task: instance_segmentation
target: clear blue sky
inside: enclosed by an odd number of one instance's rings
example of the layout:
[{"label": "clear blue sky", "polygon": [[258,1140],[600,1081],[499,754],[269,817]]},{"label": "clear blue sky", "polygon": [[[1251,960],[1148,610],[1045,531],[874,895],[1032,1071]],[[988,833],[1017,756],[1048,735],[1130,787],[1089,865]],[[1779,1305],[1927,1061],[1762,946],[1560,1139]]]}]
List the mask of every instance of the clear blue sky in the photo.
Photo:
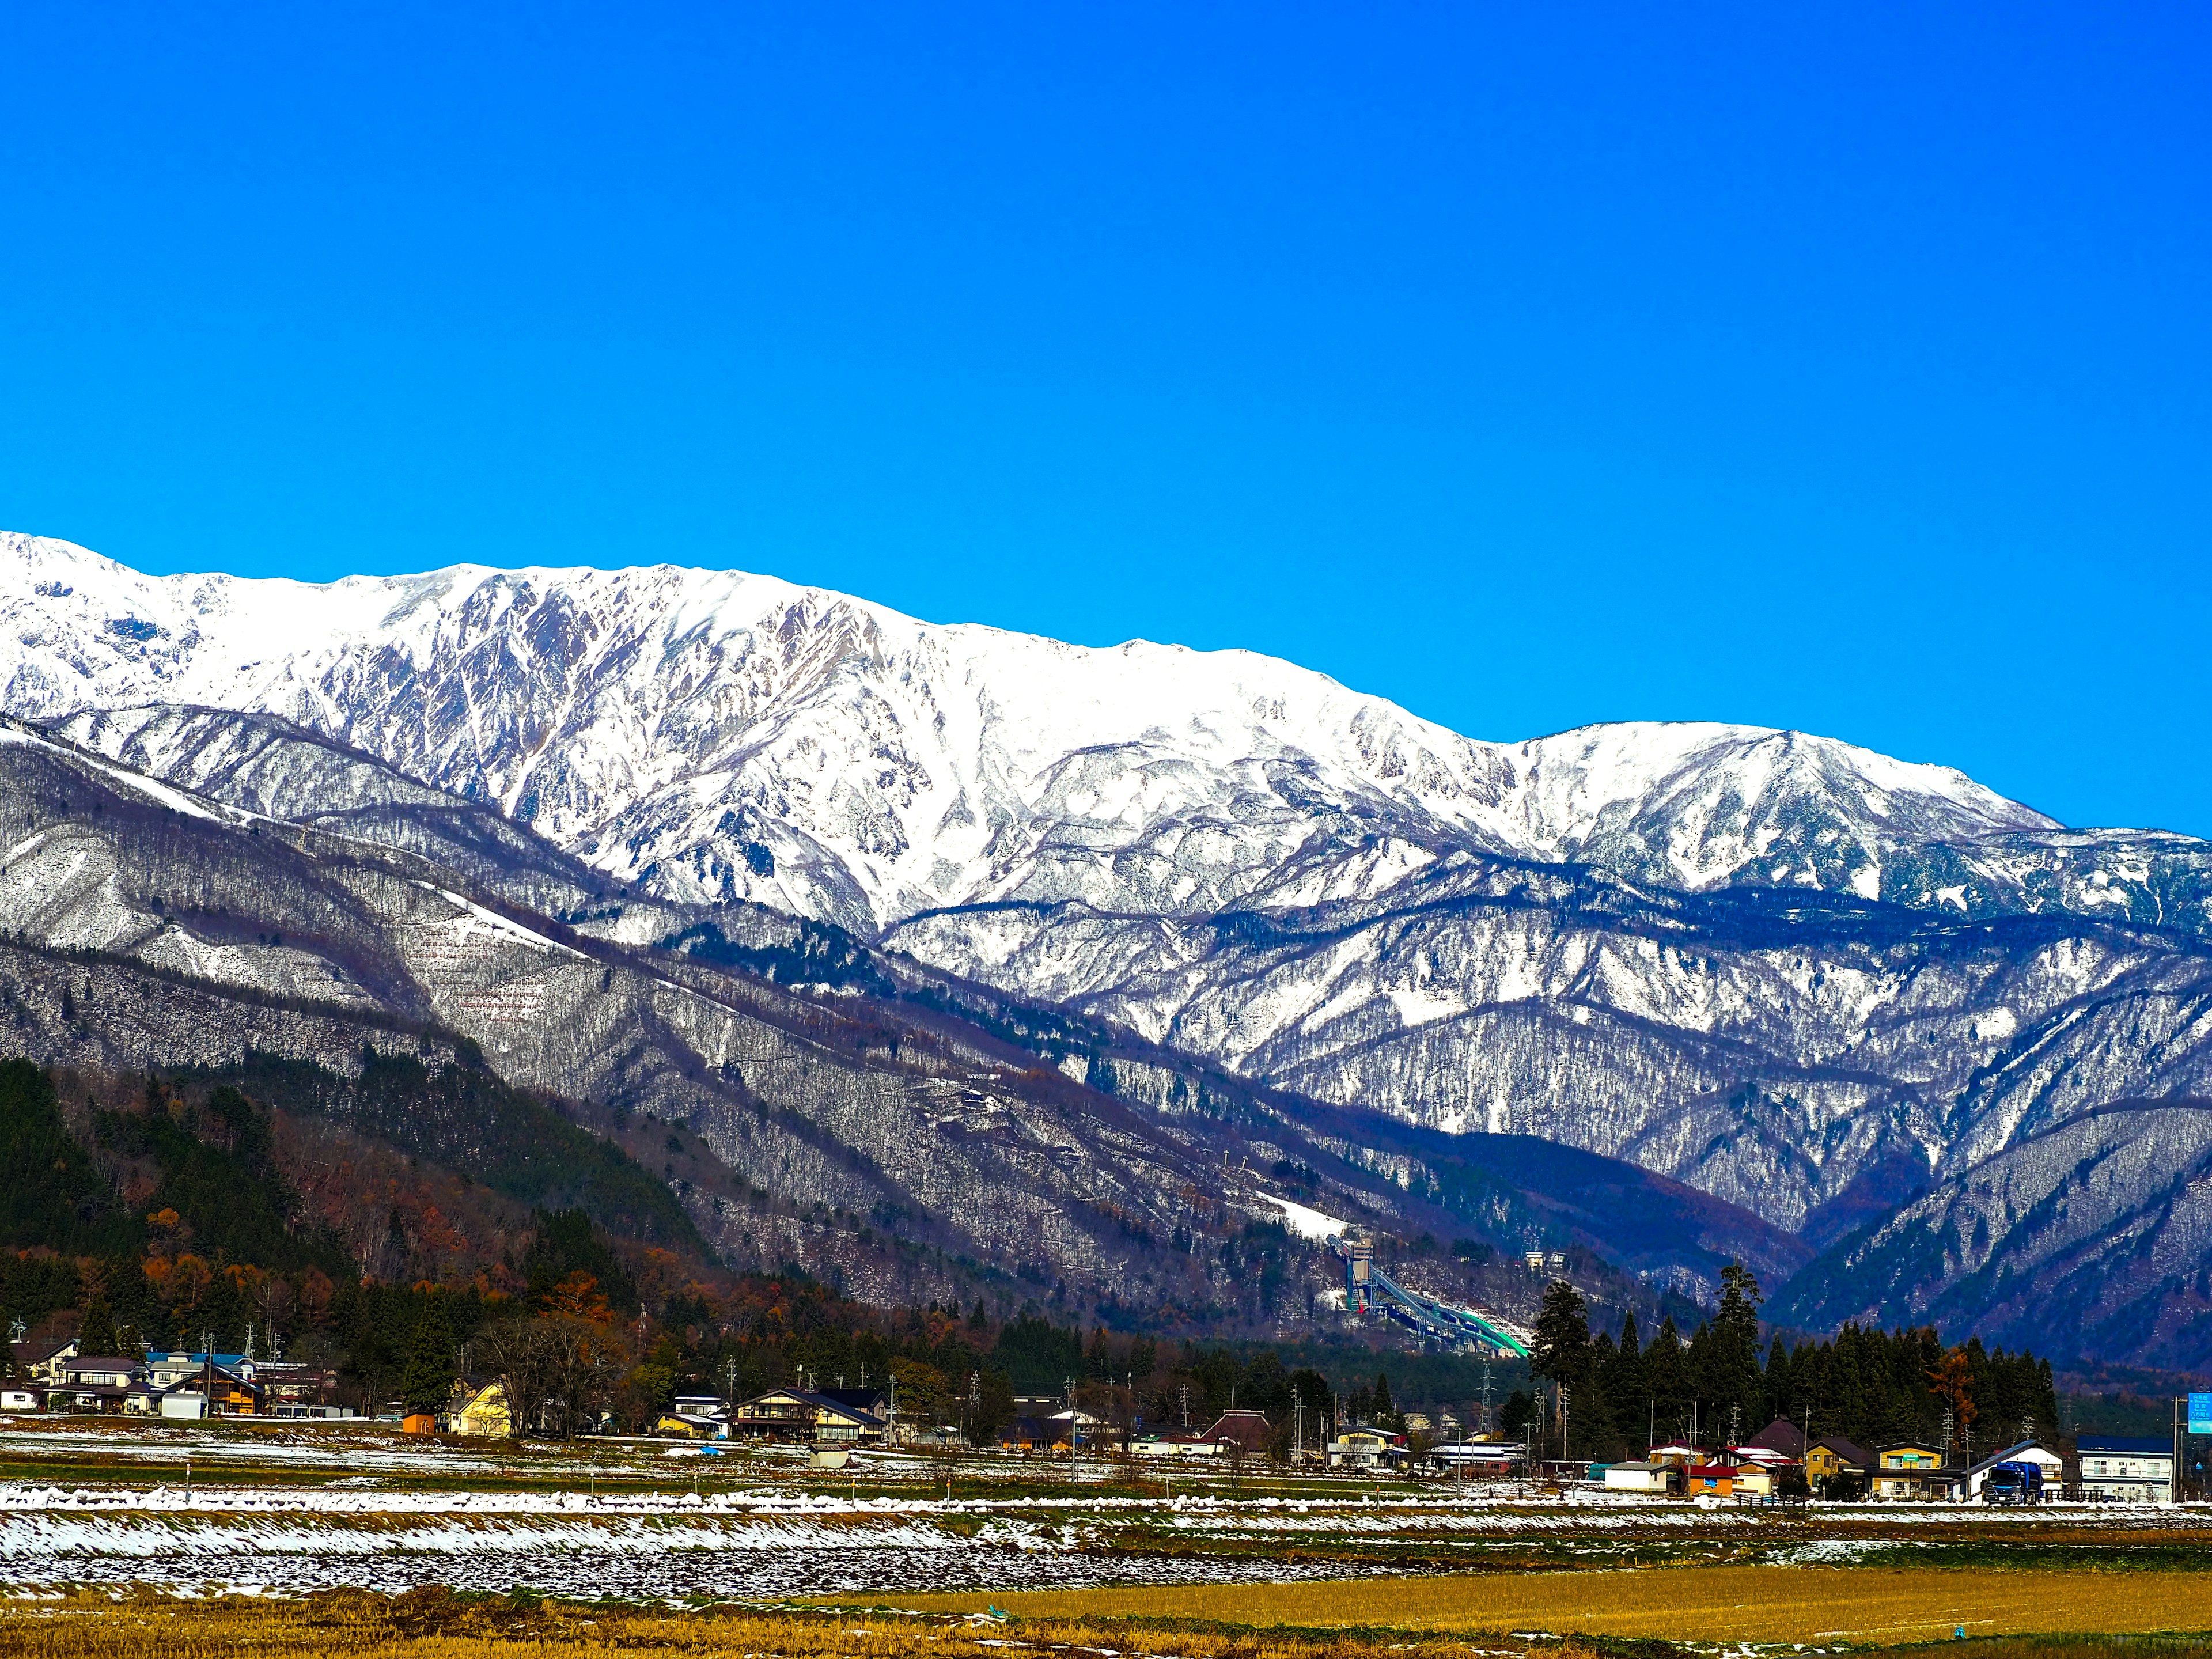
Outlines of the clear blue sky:
[{"label": "clear blue sky", "polygon": [[329,576],[447,563],[675,562],[762,570],[860,592],[912,611],[1108,643],[1133,635],[1279,653],[1478,736],[1513,738],[1601,719],[1691,716],[1793,726],[1956,766],[2068,820],[2212,830],[2205,631],[2212,618],[2212,18],[2201,5],[1923,5],[575,6],[18,6],[0,26],[10,104],[0,139],[1,526],[73,538],[144,568]]}]

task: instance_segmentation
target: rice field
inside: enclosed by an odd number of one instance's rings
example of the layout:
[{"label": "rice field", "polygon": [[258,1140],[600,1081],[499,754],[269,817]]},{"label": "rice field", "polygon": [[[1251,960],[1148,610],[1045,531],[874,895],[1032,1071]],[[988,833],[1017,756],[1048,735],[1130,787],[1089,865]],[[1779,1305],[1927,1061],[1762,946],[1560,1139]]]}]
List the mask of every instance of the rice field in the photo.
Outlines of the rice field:
[{"label": "rice field", "polygon": [[915,1608],[966,1614],[994,1604],[1024,1619],[1104,1620],[1187,1620],[1244,1626],[1449,1632],[1533,1632],[1678,1641],[1891,1646],[1950,1638],[2052,1633],[2212,1633],[2212,1553],[2203,1571],[2150,1572],[1834,1568],[1751,1565],[1480,1575],[1238,1585],[1182,1585],[1016,1592],[995,1597],[957,1595],[915,1599]]},{"label": "rice field", "polygon": [[[0,1601],[0,1653],[34,1659],[279,1659],[339,1654],[349,1659],[636,1659],[659,1655],[736,1659],[1705,1659],[1863,1653],[1946,1639],[1960,1659],[2197,1659],[2212,1647],[2201,1635],[2133,1635],[2157,1610],[2119,1607],[2089,1584],[2054,1585],[2012,1613],[1988,1613],[1988,1626],[2024,1625],[2033,1629],[1969,1631],[1966,1643],[1929,1626],[1929,1600],[1948,1593],[1922,1574],[1891,1574],[1898,1582],[1820,1592],[1827,1598],[1771,1623],[1753,1616],[1809,1588],[1753,1569],[1605,1575],[1640,1583],[1615,1586],[1614,1613],[1632,1600],[1665,1615],[1666,1633],[1656,1638],[1577,1629],[1564,1602],[1550,1609],[1561,1636],[1531,1627],[1481,1632],[1461,1625],[1474,1611],[1432,1582],[1411,1599],[1385,1585],[1322,1613],[1380,1616],[1356,1625],[1267,1622],[1277,1613],[1310,1618],[1318,1605],[1298,1595],[1246,1604],[1184,1595],[1140,1617],[1097,1612],[994,1616],[874,1609],[656,1608],[467,1596],[433,1589],[396,1597],[341,1591],[293,1601],[234,1597],[180,1601],[143,1590]],[[1960,1607],[2002,1607],[2020,1597],[2018,1584],[1951,1587]],[[2039,1621],[2113,1618],[2111,1628],[2046,1634]],[[1201,1620],[1188,1610],[1202,1604],[1246,1613],[1243,1621]],[[1509,1595],[1483,1604],[1480,1617],[1540,1605]],[[1862,1622],[1851,1629],[1815,1629],[1841,1607]],[[1774,1633],[1802,1628],[1810,1643]]]},{"label": "rice field", "polygon": [[[347,1659],[619,1659],[644,1655],[727,1656],[729,1659],[1012,1659],[1011,1650],[1115,1659],[1468,1659],[1464,1641],[1377,1640],[1355,1634],[1178,1630],[1128,1650],[1102,1646],[1097,1630],[1073,1623],[1027,1620],[1009,1626],[989,1621],[731,1610],[684,1612],[456,1596],[433,1589],[392,1599],[343,1592],[296,1601],[172,1600],[145,1594],[131,1596],[78,1595],[34,1604],[0,1604],[0,1652],[37,1659],[283,1659],[295,1656],[345,1655]],[[1598,1659],[1585,1648],[1546,1643],[1546,1659]],[[1492,1650],[1503,1659],[1522,1659],[1530,1644]]]}]

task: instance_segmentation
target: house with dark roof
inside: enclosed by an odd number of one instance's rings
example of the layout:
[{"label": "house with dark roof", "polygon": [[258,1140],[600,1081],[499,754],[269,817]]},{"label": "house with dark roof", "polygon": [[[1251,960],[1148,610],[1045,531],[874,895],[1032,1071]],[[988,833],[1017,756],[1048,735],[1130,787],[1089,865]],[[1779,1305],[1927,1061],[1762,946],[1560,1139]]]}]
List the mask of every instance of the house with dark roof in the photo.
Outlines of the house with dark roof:
[{"label": "house with dark roof", "polygon": [[1803,1457],[1808,1483],[1816,1490],[1834,1494],[1845,1486],[1856,1490],[1875,1464],[1874,1455],[1861,1446],[1840,1435],[1819,1436],[1806,1448]]},{"label": "house with dark roof", "polygon": [[2109,1502],[2172,1502],[2174,1489],[2173,1443],[2168,1438],[2084,1434],[2077,1438],[2078,1482],[2085,1495]]},{"label": "house with dark roof", "polygon": [[1802,1462],[1807,1447],[1805,1434],[1786,1418],[1778,1417],[1759,1431],[1742,1442],[1740,1449],[1778,1453],[1781,1462]]},{"label": "house with dark roof", "polygon": [[1206,1437],[1222,1445],[1224,1450],[1232,1455],[1256,1455],[1264,1453],[1273,1440],[1273,1430],[1266,1415],[1257,1411],[1232,1410],[1223,1413],[1206,1432]]},{"label": "house with dark roof", "polygon": [[1869,1472],[1872,1496],[1881,1498],[1914,1500],[1942,1500],[1952,1496],[1964,1472],[1950,1466],[1943,1449],[1923,1439],[1886,1443],[1875,1449],[1875,1462]]},{"label": "house with dark roof", "polygon": [[48,1369],[52,1380],[46,1388],[46,1405],[49,1411],[101,1413],[123,1412],[126,1407],[128,1392],[140,1378],[139,1361],[125,1356],[71,1356],[51,1360]]},{"label": "house with dark roof", "polygon": [[80,1350],[76,1337],[10,1343],[10,1352],[16,1375],[33,1383],[46,1384],[55,1382],[54,1367],[59,1362],[75,1358]]},{"label": "house with dark roof", "polygon": [[885,1428],[884,1419],[818,1392],[793,1389],[775,1389],[736,1405],[728,1418],[730,1434],[758,1439],[834,1446],[881,1443]]}]

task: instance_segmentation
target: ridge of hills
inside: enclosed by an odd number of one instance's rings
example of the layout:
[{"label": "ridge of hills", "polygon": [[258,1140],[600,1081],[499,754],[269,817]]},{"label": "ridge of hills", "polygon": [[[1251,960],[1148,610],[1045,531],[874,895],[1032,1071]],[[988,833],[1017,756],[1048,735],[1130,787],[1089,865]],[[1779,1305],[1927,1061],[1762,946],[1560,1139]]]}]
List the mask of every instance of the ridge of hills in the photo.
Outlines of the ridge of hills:
[{"label": "ridge of hills", "polygon": [[[266,717],[222,716],[258,763],[204,778],[219,793],[190,792],[19,722],[0,720],[0,1048],[50,1064],[227,1083],[258,1103],[457,1170],[540,1207],[580,1206],[618,1237],[667,1243],[682,1236],[737,1270],[798,1268],[878,1305],[992,1299],[1009,1311],[1030,1304],[1160,1329],[1327,1330],[1334,1259],[1283,1223],[1316,1210],[1377,1228],[1404,1245],[1411,1278],[1526,1315],[1540,1289],[1510,1256],[1529,1243],[1573,1249],[1597,1295],[1650,1316],[1739,1255],[1783,1276],[1806,1249],[1753,1216],[1636,1167],[1510,1136],[1484,1145],[1277,1094],[1109,1031],[884,956],[830,928],[747,907],[696,911],[591,878],[562,855],[312,737]],[[307,791],[298,822],[268,814],[267,771],[295,746],[304,766],[368,768],[386,806],[334,821]]]},{"label": "ridge of hills", "polygon": [[[565,949],[632,951],[656,980],[785,1030],[872,1023],[989,1057],[998,1079],[1054,1070],[1103,1138],[1144,1146],[1151,1172],[1104,1201],[1165,1189],[1222,1150],[1183,1105],[1194,1094],[1255,1121],[1236,1133],[1318,1169],[1283,1121],[1353,1113],[1340,1210],[1411,1206],[1428,1177],[1381,1178],[1530,1137],[1630,1164],[1754,1214],[1844,1285],[1789,1306],[1898,1319],[1934,1304],[1998,1319],[2026,1293],[2078,1310],[2083,1358],[2203,1366],[2205,1294],[2189,1273],[2116,1273],[2008,1236],[2027,1210],[1983,1207],[1894,1274],[1844,1249],[2125,1102],[2130,1134],[2186,1139],[2191,1103],[2212,1091],[2212,845],[2160,831],[2069,829],[1959,775],[1800,733],[1721,726],[1620,724],[1510,744],[1474,742],[1284,662],[1134,643],[1107,651],[912,618],[847,597],[726,572],[453,569],[314,586],[212,577],[149,578],[64,543],[0,536],[0,706],[166,787],[242,803],[376,856]],[[2194,1224],[2152,1166],[2121,1159],[2069,1212],[2146,1239],[2146,1260],[2185,1255]],[[1082,1185],[1008,1183],[990,1261],[1060,1261],[1100,1243],[1090,1229],[1042,1215]],[[711,1040],[691,1025],[635,1051],[666,1103],[722,1112]],[[504,1075],[587,1103],[618,1094],[612,1062],[509,1050],[487,1023],[486,1059]],[[732,1167],[783,1182],[781,1142],[741,1145],[735,1116],[723,1128]],[[955,1188],[918,1178],[890,1202],[941,1227]],[[450,1020],[453,1000],[398,976],[388,1006]],[[1695,1295],[1712,1281],[1694,1253],[1637,1268]],[[1386,1118],[1437,1137],[1386,1156]],[[1135,1273],[1129,1295],[1149,1301],[1176,1276]],[[256,975],[319,972],[264,953]],[[1104,1245],[1070,1285],[1109,1278]]]}]

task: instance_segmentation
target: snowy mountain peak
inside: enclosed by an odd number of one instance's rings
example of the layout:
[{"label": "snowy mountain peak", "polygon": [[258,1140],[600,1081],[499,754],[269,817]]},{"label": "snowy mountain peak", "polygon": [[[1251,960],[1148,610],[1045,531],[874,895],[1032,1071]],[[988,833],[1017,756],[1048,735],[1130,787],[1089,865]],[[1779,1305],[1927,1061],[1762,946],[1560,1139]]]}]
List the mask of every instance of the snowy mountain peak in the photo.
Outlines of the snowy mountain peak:
[{"label": "snowy mountain peak", "polygon": [[970,624],[933,625],[860,599],[757,575],[680,568],[498,570],[474,565],[319,585],[205,574],[151,578],[69,543],[0,536],[0,708],[38,720],[160,702],[273,714],[367,751],[422,781],[495,805],[607,872],[686,900],[749,897],[872,933],[923,910],[1000,900],[1075,901],[1103,912],[1186,915],[1374,892],[1455,854],[1597,862],[1662,884],[1696,888],[1747,878],[1875,894],[1898,848],[2054,825],[1946,769],[1907,764],[1826,739],[1753,727],[1643,723],[1594,726],[1510,745],[1474,741],[1294,665],[1244,651],[1200,652],[1138,641],[1101,650]]}]

